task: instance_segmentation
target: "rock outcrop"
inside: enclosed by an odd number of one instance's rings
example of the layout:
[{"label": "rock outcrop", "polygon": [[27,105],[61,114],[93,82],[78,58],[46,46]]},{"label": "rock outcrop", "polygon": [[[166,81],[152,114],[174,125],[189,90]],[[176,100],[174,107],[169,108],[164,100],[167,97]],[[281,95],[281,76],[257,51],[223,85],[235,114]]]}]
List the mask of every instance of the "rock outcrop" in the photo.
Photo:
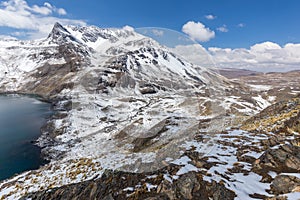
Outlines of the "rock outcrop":
[{"label": "rock outcrop", "polygon": [[168,168],[170,169],[165,169],[149,174],[138,174],[115,171],[106,171],[101,178],[94,180],[52,189],[47,191],[43,191],[23,197],[24,200],[29,198],[33,200],[52,199],[105,199],[109,200],[138,199],[164,199],[169,200],[192,199],[197,200],[201,199],[227,200],[234,199],[235,193],[227,189],[222,183],[218,183],[214,181],[211,183],[204,181],[200,173],[192,172],[185,174],[173,182],[168,181],[163,178],[165,170],[175,170]]}]

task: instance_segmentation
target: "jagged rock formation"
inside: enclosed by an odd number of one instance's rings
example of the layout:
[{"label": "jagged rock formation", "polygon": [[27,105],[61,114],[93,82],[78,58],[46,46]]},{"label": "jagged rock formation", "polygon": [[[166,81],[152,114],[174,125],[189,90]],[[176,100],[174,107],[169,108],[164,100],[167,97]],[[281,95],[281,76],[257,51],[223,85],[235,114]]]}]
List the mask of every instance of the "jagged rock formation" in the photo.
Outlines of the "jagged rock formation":
[{"label": "jagged rock formation", "polygon": [[60,188],[56,188],[48,192],[40,192],[27,196],[27,198],[36,199],[113,199],[146,199],[150,200],[159,199],[203,199],[203,200],[211,198],[218,200],[227,200],[235,198],[235,193],[227,189],[223,184],[219,184],[215,182],[210,183],[203,180],[201,174],[190,172],[182,176],[177,180],[172,183],[164,180],[163,173],[172,170],[176,170],[176,166],[169,166],[168,169],[163,169],[158,172],[150,173],[143,174],[120,172],[106,171],[101,178],[94,181],[89,181],[78,184],[71,185]]}]

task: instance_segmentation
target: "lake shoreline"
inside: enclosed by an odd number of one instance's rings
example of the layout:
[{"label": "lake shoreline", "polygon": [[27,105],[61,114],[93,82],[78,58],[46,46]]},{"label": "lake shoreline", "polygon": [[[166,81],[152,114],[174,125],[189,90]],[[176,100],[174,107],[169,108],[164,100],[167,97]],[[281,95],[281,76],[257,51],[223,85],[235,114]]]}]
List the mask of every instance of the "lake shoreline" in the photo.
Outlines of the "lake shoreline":
[{"label": "lake shoreline", "polygon": [[22,141],[21,140],[22,145],[26,145],[30,146],[32,145],[31,149],[40,155],[36,157],[36,161],[40,164],[38,166],[34,167],[30,167],[29,169],[25,169],[24,171],[17,172],[10,176],[0,180],[0,182],[5,182],[5,180],[7,180],[26,172],[28,172],[32,170],[36,170],[46,165],[52,161],[46,157],[43,152],[43,147],[41,147],[38,143],[38,141],[41,137],[44,134],[42,129],[49,121],[53,120],[52,118],[55,113],[54,109],[53,108],[53,101],[40,95],[34,94],[23,93],[7,92],[2,93],[4,92],[0,93],[0,97],[17,98],[21,98],[23,97],[33,99],[39,101],[39,102],[48,104],[49,108],[49,111],[52,113],[48,115],[50,116],[42,116],[39,118],[43,120],[43,121],[41,125],[38,129],[39,134],[31,139],[26,139]]},{"label": "lake shoreline", "polygon": [[46,97],[42,95],[33,93],[29,93],[13,92],[0,92],[0,96],[7,96],[11,95],[22,96],[33,98],[38,100],[42,102],[51,104],[54,102],[51,99],[51,98]]},{"label": "lake shoreline", "polygon": [[63,134],[63,127],[59,127],[59,131],[55,125],[55,121],[59,119],[63,119],[67,116],[65,112],[72,110],[72,101],[65,95],[59,96],[61,95],[55,95],[51,96],[47,95],[32,93],[17,91],[1,91],[0,96],[8,96],[12,95],[30,97],[42,102],[50,104],[50,108],[53,114],[47,118],[44,124],[40,128],[40,133],[39,137],[35,140],[30,141],[35,145],[41,149],[41,155],[43,159],[48,161],[49,164],[52,161],[58,160],[62,156],[64,152],[53,151],[51,150],[53,146],[57,146],[61,143],[55,139],[55,136]]}]

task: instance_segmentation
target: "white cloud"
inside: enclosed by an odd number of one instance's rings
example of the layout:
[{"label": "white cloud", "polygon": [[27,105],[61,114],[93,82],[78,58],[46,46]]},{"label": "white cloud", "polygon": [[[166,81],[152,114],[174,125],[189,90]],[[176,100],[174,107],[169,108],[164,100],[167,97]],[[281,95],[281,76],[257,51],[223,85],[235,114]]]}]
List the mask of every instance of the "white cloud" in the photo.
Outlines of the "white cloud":
[{"label": "white cloud", "polygon": [[55,22],[59,22],[63,24],[83,25],[87,24],[81,20],[76,20],[64,18],[59,18],[54,16],[54,14],[62,15],[66,15],[68,13],[62,8],[57,8],[46,1],[42,6],[36,5],[31,6],[24,0],[8,0],[0,3],[0,27],[8,27],[18,29],[18,35],[26,35],[30,39],[34,39],[44,37],[50,32]]},{"label": "white cloud", "polygon": [[190,21],[183,25],[182,30],[182,31],[188,35],[193,39],[197,41],[204,42],[208,41],[213,38],[215,37],[215,32],[206,27],[205,26],[205,25],[200,22],[198,22]]},{"label": "white cloud", "polygon": [[26,35],[26,33],[25,32],[21,32],[17,31],[10,34],[13,36],[18,37],[25,37]]},{"label": "white cloud", "polygon": [[153,29],[152,32],[155,36],[163,36],[164,35],[164,31],[163,30]]},{"label": "white cloud", "polygon": [[217,28],[218,31],[223,32],[228,32],[229,31],[226,25],[224,25],[222,26]]},{"label": "white cloud", "polygon": [[31,8],[29,6],[28,9],[36,13],[43,15],[48,15],[52,14],[52,9],[48,8],[50,7],[40,6],[42,7],[35,5]]},{"label": "white cloud", "polygon": [[276,43],[270,42],[266,42],[262,43],[256,44],[247,49],[243,48],[238,49],[234,49],[210,48],[208,50],[213,57],[216,63],[221,67],[228,67],[249,69],[259,71],[286,71],[291,70],[300,69],[300,44],[287,44],[282,47]]},{"label": "white cloud", "polygon": [[237,49],[225,48],[211,47],[207,50],[201,46],[190,45],[182,46],[176,46],[173,50],[180,55],[191,62],[203,66],[207,67],[216,65],[221,68],[233,68],[246,69],[265,72],[276,71],[281,71],[300,70],[300,44],[295,44],[289,43],[281,47],[281,46],[275,43],[271,42],[263,42],[252,46],[248,49],[244,48],[235,48]]},{"label": "white cloud", "polygon": [[199,44],[193,44],[191,45],[178,45],[171,49],[173,52],[182,57],[190,62],[194,64],[197,64],[206,67],[213,67],[214,65],[210,55],[209,54],[204,47]]},{"label": "white cloud", "polygon": [[132,32],[134,31],[134,28],[130,26],[127,25],[123,27],[123,31],[124,30]]},{"label": "white cloud", "polygon": [[49,8],[52,9],[53,8],[51,4],[47,2],[46,3],[45,1],[44,6]]},{"label": "white cloud", "polygon": [[254,53],[264,53],[270,51],[282,50],[281,49],[280,45],[277,44],[272,42],[271,42],[262,42],[264,43],[259,43],[254,45],[250,47],[250,51]]},{"label": "white cloud", "polygon": [[243,23],[239,23],[237,26],[241,28],[245,27],[246,25]]},{"label": "white cloud", "polygon": [[217,18],[218,17],[211,14],[210,15],[206,15],[205,18],[209,20],[213,20]]},{"label": "white cloud", "polygon": [[0,35],[0,39],[3,40],[17,40],[17,38],[10,36],[4,35]]},{"label": "white cloud", "polygon": [[64,10],[66,9],[60,8],[58,8],[57,11],[58,14],[61,15],[66,15],[68,13]]}]

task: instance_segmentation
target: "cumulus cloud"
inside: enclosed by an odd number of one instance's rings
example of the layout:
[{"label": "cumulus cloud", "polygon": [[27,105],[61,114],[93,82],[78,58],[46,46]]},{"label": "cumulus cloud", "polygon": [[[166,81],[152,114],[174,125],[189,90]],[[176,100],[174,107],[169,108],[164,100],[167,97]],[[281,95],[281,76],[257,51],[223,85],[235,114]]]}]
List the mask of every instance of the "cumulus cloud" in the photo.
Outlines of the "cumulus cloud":
[{"label": "cumulus cloud", "polygon": [[282,47],[276,43],[270,42],[263,42],[265,43],[256,44],[247,49],[244,48],[236,49],[208,48],[209,53],[213,56],[214,60],[222,67],[229,67],[249,69],[253,70],[266,72],[269,71],[287,71],[291,70],[300,69],[300,44],[287,44]]},{"label": "cumulus cloud", "polygon": [[211,14],[208,15],[206,15],[205,18],[209,20],[213,20],[217,18],[218,17]]},{"label": "cumulus cloud", "polygon": [[213,62],[217,66],[221,68],[231,68],[246,69],[263,72],[280,71],[300,70],[300,44],[295,44],[289,43],[283,46],[277,44],[272,42],[265,42],[256,44],[247,49],[245,48],[235,48],[237,49],[225,48],[211,47],[207,50],[201,46],[201,47],[193,45],[179,46],[174,47],[174,51],[188,60],[196,64],[209,67],[210,66],[214,66]]},{"label": "cumulus cloud", "polygon": [[61,15],[66,15],[67,14],[66,10],[62,8],[58,8],[57,11],[58,14]]},{"label": "cumulus cloud", "polygon": [[44,6],[49,8],[52,9],[53,8],[51,4],[47,2],[46,3],[45,1]]},{"label": "cumulus cloud", "polygon": [[213,67],[214,65],[210,55],[206,49],[202,46],[199,44],[192,44],[190,45],[178,45],[171,49],[174,53],[182,57],[186,60],[194,64],[200,65],[206,67]]},{"label": "cumulus cloud", "polygon": [[128,25],[127,25],[123,27],[123,30],[133,32],[134,30],[134,28]]},{"label": "cumulus cloud", "polygon": [[52,14],[52,9],[48,8],[49,7],[41,6],[41,7],[36,5],[35,4],[32,8],[28,7],[29,9],[30,10],[36,13],[43,15],[48,15]]},{"label": "cumulus cloud", "polygon": [[222,32],[228,32],[229,31],[226,25],[224,25],[216,29],[219,31]]},{"label": "cumulus cloud", "polygon": [[29,39],[34,39],[44,37],[50,32],[55,22],[59,22],[63,24],[83,25],[87,24],[81,20],[76,20],[64,18],[55,17],[55,15],[65,15],[68,13],[62,8],[57,8],[46,1],[42,6],[36,5],[31,5],[33,6],[28,5],[27,1],[23,0],[8,0],[0,3],[0,27],[8,27],[12,28],[19,29],[15,35],[22,33]]},{"label": "cumulus cloud", "polygon": [[205,27],[205,25],[200,22],[199,22],[190,21],[183,25],[182,30],[182,31],[188,35],[193,39],[200,42],[204,42],[208,41],[213,38],[215,37],[215,32],[211,30],[207,27]]}]

